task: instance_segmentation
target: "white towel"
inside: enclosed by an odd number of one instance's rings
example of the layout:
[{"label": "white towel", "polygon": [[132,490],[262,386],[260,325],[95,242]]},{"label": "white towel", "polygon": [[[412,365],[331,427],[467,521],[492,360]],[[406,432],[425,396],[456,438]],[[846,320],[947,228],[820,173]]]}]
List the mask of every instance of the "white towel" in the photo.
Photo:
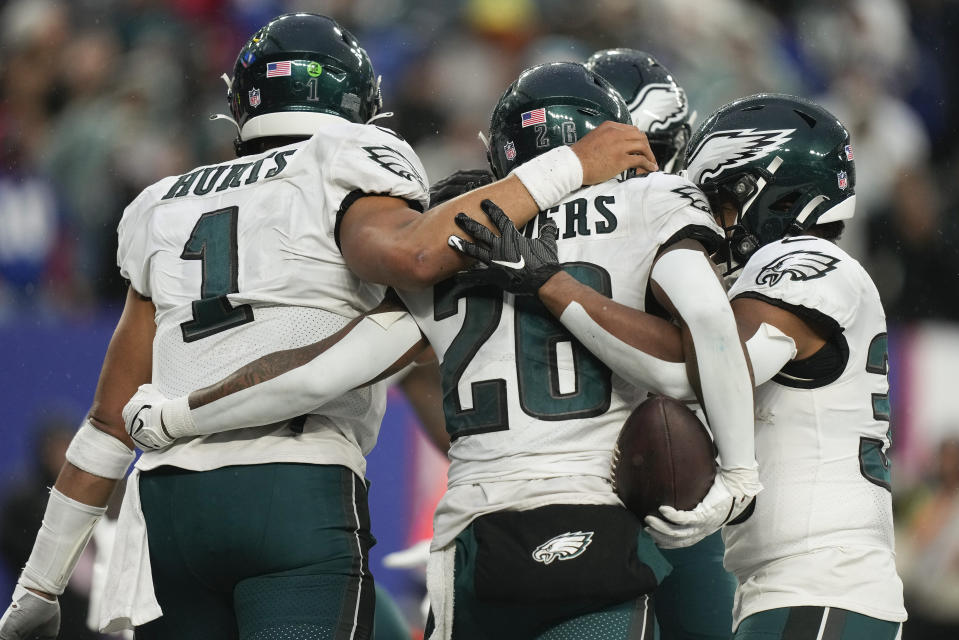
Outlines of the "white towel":
[{"label": "white towel", "polygon": [[434,630],[428,640],[450,640],[453,626],[454,588],[455,554],[455,543],[451,543],[439,550],[431,552],[427,567],[427,589],[435,625]]},{"label": "white towel", "polygon": [[161,616],[162,611],[156,599],[153,587],[146,523],[142,512],[139,491],[139,471],[135,468],[128,479],[117,525],[116,537],[110,559],[99,615],[100,631],[107,633],[142,625]]}]

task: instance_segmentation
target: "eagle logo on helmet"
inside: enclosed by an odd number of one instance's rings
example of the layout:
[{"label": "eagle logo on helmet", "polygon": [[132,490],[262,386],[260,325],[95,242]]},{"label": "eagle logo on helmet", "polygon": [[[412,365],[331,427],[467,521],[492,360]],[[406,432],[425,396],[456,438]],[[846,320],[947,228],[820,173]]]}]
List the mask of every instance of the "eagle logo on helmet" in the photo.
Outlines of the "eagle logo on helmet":
[{"label": "eagle logo on helmet", "polygon": [[720,130],[705,137],[690,155],[687,164],[688,177],[693,183],[700,184],[706,180],[716,178],[727,170],[746,165],[764,157],[780,149],[791,140],[795,129],[788,129],[760,131],[755,129]]},{"label": "eagle logo on helmet", "polygon": [[688,115],[688,102],[685,91],[673,84],[659,83],[653,83],[644,86],[628,106],[633,119],[633,124],[642,130],[653,133],[666,130],[673,125],[685,122]]},{"label": "eagle logo on helmet", "polygon": [[533,551],[532,556],[535,561],[548,565],[555,560],[563,561],[572,559],[581,555],[591,543],[594,532],[576,531],[563,533],[541,544]]},{"label": "eagle logo on helmet", "polygon": [[839,259],[817,251],[797,250],[781,256],[761,269],[756,279],[756,284],[774,286],[786,276],[793,281],[805,281],[819,278],[836,269]]}]

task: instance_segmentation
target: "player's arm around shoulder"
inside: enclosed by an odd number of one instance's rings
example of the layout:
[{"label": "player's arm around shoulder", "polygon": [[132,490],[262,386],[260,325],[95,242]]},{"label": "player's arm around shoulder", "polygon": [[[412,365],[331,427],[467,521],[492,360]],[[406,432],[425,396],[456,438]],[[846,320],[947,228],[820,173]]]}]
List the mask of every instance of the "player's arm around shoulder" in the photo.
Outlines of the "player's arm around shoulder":
[{"label": "player's arm around shoulder", "polygon": [[541,210],[549,207],[583,185],[605,181],[630,168],[637,168],[644,171],[655,170],[656,166],[644,134],[634,127],[608,121],[569,147],[556,148],[532,160],[504,178],[443,203],[421,215],[396,198],[370,196],[356,199],[342,212],[339,227],[339,240],[343,255],[351,269],[362,278],[408,290],[420,289],[450,276],[469,265],[469,260],[448,246],[447,238],[460,232],[454,221],[457,213],[465,213],[491,229],[495,228],[480,206],[484,200],[493,200],[517,226],[522,226]]},{"label": "player's arm around shoulder", "polygon": [[395,295],[389,295],[378,307],[354,319],[341,330],[322,340],[302,347],[271,353],[254,360],[223,379],[186,396],[168,399],[150,385],[143,385],[122,411],[126,427],[141,449],[160,449],[181,438],[205,435],[284,421],[310,412],[353,389],[368,385],[403,368],[425,348],[426,342],[413,319]]}]

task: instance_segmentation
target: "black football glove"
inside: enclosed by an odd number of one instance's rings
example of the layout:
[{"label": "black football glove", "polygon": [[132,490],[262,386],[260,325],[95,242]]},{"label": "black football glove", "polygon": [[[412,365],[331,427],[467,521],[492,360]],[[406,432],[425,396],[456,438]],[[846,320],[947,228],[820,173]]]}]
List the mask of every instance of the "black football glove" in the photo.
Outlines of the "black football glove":
[{"label": "black football glove", "polygon": [[498,237],[488,229],[462,212],[454,218],[458,226],[475,239],[472,243],[451,235],[448,242],[452,247],[484,264],[457,275],[458,283],[463,287],[493,285],[503,290],[518,294],[535,294],[546,281],[562,269],[557,259],[557,244],[558,230],[554,222],[550,220],[541,225],[538,238],[527,238],[518,230],[502,209],[490,200],[482,200],[481,207],[501,233]]},{"label": "black football glove", "polygon": [[495,180],[488,170],[482,169],[457,171],[430,186],[429,192],[431,208],[482,186],[490,184]]}]

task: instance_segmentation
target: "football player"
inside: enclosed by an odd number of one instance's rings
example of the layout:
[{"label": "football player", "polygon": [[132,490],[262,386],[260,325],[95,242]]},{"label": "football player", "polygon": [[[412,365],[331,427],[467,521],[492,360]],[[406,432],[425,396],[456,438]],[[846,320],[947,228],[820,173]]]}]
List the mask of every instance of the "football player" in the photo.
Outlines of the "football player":
[{"label": "football player", "polygon": [[[135,425],[128,436],[120,410],[139,384],[151,381],[160,393],[178,397],[264,354],[300,346],[332,334],[378,304],[387,283],[416,289],[440,280],[469,262],[446,245],[456,211],[467,210],[483,216],[477,204],[487,196],[509,203],[518,223],[534,216],[542,203],[633,167],[656,168],[643,135],[633,127],[611,122],[563,153],[555,153],[531,173],[515,175],[421,215],[428,199],[423,168],[408,144],[391,131],[369,124],[381,107],[379,84],[367,55],[350,33],[325,16],[301,13],[279,16],[258,31],[240,50],[227,93],[236,135],[237,160],[205,166],[151,185],[126,208],[119,227],[118,264],[130,284],[126,305],[105,359],[91,412],[72,442],[65,465],[53,489],[34,549],[0,623],[0,638],[56,637],[59,613],[56,602],[113,489],[133,460],[132,444],[148,435]],[[322,636],[369,638],[372,624],[373,587],[367,564],[370,537],[364,480],[365,455],[373,445],[383,409],[385,390],[375,386],[344,393],[320,412],[242,432],[184,439],[161,451],[145,451],[127,485],[102,622],[109,630],[134,625],[140,638],[231,638],[267,634],[299,638]],[[391,314],[379,314],[370,323],[379,329],[411,330]],[[375,260],[363,250],[377,248]]]},{"label": "football player", "polygon": [[[626,383],[582,348],[535,298],[450,280],[421,291],[398,292],[440,359],[447,428],[451,436],[449,488],[436,513],[428,583],[435,620],[434,638],[538,637],[621,638],[652,637],[653,627],[647,595],[670,568],[636,520],[622,505],[610,486],[609,466],[616,435],[629,412],[646,394],[645,390]],[[560,255],[574,277],[623,302],[642,308],[650,289],[682,320],[692,361],[701,370],[706,399],[726,465],[680,542],[696,542],[745,507],[760,488],[753,455],[751,386],[744,353],[722,288],[705,254],[723,239],[699,190],[681,177],[657,172],[644,179],[613,179],[543,207],[537,219],[519,234],[499,207],[486,199],[482,206],[498,225],[509,224],[520,238],[560,235]],[[223,429],[237,422],[281,419],[335,396],[342,381],[319,371],[354,371],[358,366],[341,337],[361,333],[368,337],[364,361],[385,361],[408,352],[416,336],[399,336],[388,349],[362,320],[321,344],[260,359],[221,382],[184,398],[160,402],[160,423],[176,435]],[[620,95],[605,81],[577,63],[554,63],[526,70],[498,102],[491,119],[490,160],[496,177],[522,171],[607,120],[628,123],[631,117]],[[501,257],[514,266],[535,260],[530,254]],[[131,403],[128,416],[144,406],[142,397]],[[683,360],[682,345],[667,355]]]},{"label": "football player", "polygon": [[[760,94],[732,102],[713,113],[691,138],[686,158],[688,176],[704,190],[728,235],[722,254],[728,276],[739,275],[729,292],[739,329],[748,349],[756,384],[756,449],[764,491],[749,508],[723,529],[726,565],[739,578],[732,620],[737,640],[764,638],[894,640],[906,615],[895,563],[888,449],[890,445],[887,338],[884,313],[876,288],[860,264],[833,243],[855,207],[855,174],[853,150],[847,130],[831,113],[807,100],[788,95]],[[540,285],[544,261],[527,260],[522,268],[500,276],[536,284],[539,298],[583,344],[623,377],[676,397],[692,397],[683,366],[650,356],[681,341],[679,330],[665,321],[619,305],[561,273]],[[656,539],[674,540],[694,518],[663,506],[663,517],[646,519]],[[490,272],[508,270],[496,245],[534,242],[510,231],[501,239],[487,239]],[[548,255],[548,248],[527,246],[527,255]]]},{"label": "football player", "polygon": [[[664,172],[677,173],[681,171],[695,113],[690,112],[686,93],[666,67],[648,53],[630,48],[598,50],[586,62],[587,67],[610,82],[624,98],[630,111],[633,124],[646,133],[657,162]],[[717,531],[691,547],[661,550],[674,568],[656,591],[655,608],[662,640],[701,639],[724,640],[728,639],[736,582],[734,576],[723,568],[724,549],[721,533]]]},{"label": "football player", "polygon": [[587,68],[609,81],[625,100],[631,115],[632,123],[646,133],[651,148],[662,171],[673,173],[680,173],[695,114],[690,112],[686,92],[676,81],[672,74],[653,56],[643,51],[627,48],[597,50],[585,63]]}]

